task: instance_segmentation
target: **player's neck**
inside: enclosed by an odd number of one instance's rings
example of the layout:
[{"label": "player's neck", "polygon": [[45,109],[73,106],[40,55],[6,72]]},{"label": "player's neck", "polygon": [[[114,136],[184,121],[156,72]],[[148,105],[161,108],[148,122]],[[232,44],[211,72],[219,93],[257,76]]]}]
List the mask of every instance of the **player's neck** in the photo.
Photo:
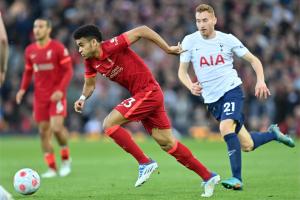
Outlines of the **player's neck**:
[{"label": "player's neck", "polygon": [[100,59],[101,58],[103,54],[103,51],[100,44],[98,49],[97,47],[97,51],[96,49],[94,57],[98,59]]},{"label": "player's neck", "polygon": [[216,32],[214,29],[213,31],[210,35],[204,36],[203,35],[201,36],[205,39],[209,39],[207,40],[212,39],[216,37]]},{"label": "player's neck", "polygon": [[51,38],[49,37],[46,38],[42,40],[37,40],[36,42],[39,47],[44,47],[50,42]]}]

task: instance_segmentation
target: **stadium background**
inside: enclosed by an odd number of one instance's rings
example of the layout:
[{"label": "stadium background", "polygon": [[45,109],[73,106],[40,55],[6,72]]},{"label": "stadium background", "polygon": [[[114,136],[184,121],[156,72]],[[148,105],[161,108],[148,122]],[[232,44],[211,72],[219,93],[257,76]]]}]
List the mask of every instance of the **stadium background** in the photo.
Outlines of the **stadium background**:
[{"label": "stadium background", "polygon": [[[283,131],[294,136],[300,137],[300,15],[299,0],[269,0],[255,1],[221,0],[215,1],[175,0],[52,0],[0,0],[0,8],[7,30],[10,47],[10,54],[7,78],[5,84],[1,89],[0,126],[0,135],[9,134],[20,134],[27,135],[37,133],[36,127],[32,119],[32,109],[33,91],[31,86],[20,107],[16,105],[15,96],[19,87],[24,66],[23,55],[26,45],[33,41],[32,26],[34,19],[41,16],[51,19],[53,23],[52,37],[62,41],[70,51],[74,66],[74,75],[68,91],[69,111],[67,125],[72,133],[94,133],[101,132],[101,123],[108,112],[121,100],[128,97],[128,93],[122,88],[111,82],[98,77],[96,89],[93,96],[89,99],[82,116],[73,111],[73,102],[80,96],[83,83],[83,64],[72,39],[71,33],[80,25],[92,23],[98,25],[106,40],[107,39],[139,25],[146,25],[152,28],[165,38],[169,44],[177,44],[185,35],[195,31],[194,8],[201,3],[208,3],[213,5],[218,18],[217,29],[226,32],[235,34],[263,63],[266,81],[271,91],[272,95],[266,102],[257,101],[254,95],[254,88],[256,81],[255,73],[249,64],[237,58],[234,64],[242,79],[246,98],[245,106],[246,122],[250,129],[265,130],[271,122],[278,123]],[[147,41],[140,41],[132,47],[145,61],[164,90],[166,105],[172,121],[174,128],[184,135],[190,134],[201,137],[208,132],[217,132],[217,123],[208,115],[201,99],[193,96],[188,91],[179,81],[177,77],[177,72],[179,61],[178,57],[165,54],[159,48]],[[134,123],[128,127],[132,132],[144,131],[139,124]]]}]

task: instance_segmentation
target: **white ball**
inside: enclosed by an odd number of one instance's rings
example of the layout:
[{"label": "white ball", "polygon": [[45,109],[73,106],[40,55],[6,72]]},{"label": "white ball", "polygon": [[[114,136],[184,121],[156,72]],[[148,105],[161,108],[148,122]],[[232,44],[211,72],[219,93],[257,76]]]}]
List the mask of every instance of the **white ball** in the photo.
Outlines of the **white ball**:
[{"label": "white ball", "polygon": [[14,177],[14,187],[17,192],[21,194],[28,195],[35,193],[39,188],[40,186],[40,178],[37,172],[29,168],[24,168],[22,169],[21,169],[17,172],[16,173]]}]

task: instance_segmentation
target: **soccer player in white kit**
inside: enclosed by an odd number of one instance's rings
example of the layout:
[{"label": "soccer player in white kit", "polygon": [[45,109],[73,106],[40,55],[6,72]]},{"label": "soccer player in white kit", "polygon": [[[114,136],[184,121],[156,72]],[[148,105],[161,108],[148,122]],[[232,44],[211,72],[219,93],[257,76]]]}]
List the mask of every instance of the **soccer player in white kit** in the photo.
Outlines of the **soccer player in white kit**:
[{"label": "soccer player in white kit", "polygon": [[[196,8],[196,23],[198,31],[186,36],[182,42],[182,49],[186,51],[181,54],[178,75],[182,83],[190,90],[192,94],[198,96],[202,95],[209,111],[220,123],[219,127],[221,134],[226,142],[232,173],[232,177],[221,182],[224,187],[228,189],[241,190],[243,186],[241,172],[241,150],[248,152],[253,150],[262,145],[271,141],[276,140],[290,147],[295,147],[294,141],[289,137],[281,133],[277,125],[271,125],[266,133],[257,132],[248,132],[244,125],[243,106],[244,96],[241,86],[242,82],[233,66],[233,54],[249,62],[256,73],[257,81],[255,88],[255,96],[260,99],[265,99],[271,94],[265,83],[263,68],[260,60],[249,51],[235,36],[214,30],[217,21],[213,9],[210,5],[202,4]],[[189,62],[191,62],[199,82],[192,82],[188,73]]]}]

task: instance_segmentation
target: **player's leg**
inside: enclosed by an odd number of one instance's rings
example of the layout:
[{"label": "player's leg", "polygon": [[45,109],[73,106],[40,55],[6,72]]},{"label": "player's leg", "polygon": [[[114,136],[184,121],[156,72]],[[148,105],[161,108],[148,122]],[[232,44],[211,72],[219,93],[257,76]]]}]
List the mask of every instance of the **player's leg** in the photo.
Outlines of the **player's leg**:
[{"label": "player's leg", "polygon": [[50,123],[47,121],[40,121],[42,122],[38,122],[38,127],[41,140],[41,144],[44,155],[44,159],[48,167],[48,171],[42,174],[41,176],[44,178],[48,178],[55,177],[56,175],[57,168],[56,164],[54,150],[51,141],[52,134],[50,130]]},{"label": "player's leg", "polygon": [[242,184],[241,169],[242,165],[241,150],[241,145],[237,135],[235,132],[236,128],[236,123],[234,120],[230,119],[225,119],[220,122],[220,130],[221,134],[225,141],[227,146],[228,155],[229,157],[231,170],[232,174],[232,178],[227,179],[222,181],[222,185],[227,188],[229,189],[233,189],[238,190],[242,189]]},{"label": "player's leg", "polygon": [[124,150],[130,154],[136,159],[139,164],[144,164],[150,162],[150,160],[143,152],[140,148],[135,142],[130,134],[125,129],[120,126],[123,124],[129,122],[129,120],[124,117],[120,112],[114,109],[109,114],[104,120],[103,125],[104,131],[106,135],[112,138],[115,142],[117,144]]},{"label": "player's leg", "polygon": [[281,133],[277,125],[271,125],[266,132],[248,132],[244,125],[238,133],[238,135],[242,148],[243,151],[248,152],[253,150],[261,146],[274,140],[275,140],[286,145],[286,146],[293,147],[295,146],[293,139]]},{"label": "player's leg", "polygon": [[64,116],[60,115],[55,115],[57,116],[51,116],[50,121],[50,125],[52,133],[54,134],[58,143],[60,147],[60,152],[62,163],[61,161],[61,166],[59,171],[59,175],[64,177],[65,176],[69,175],[71,172],[71,161],[70,152],[68,144],[68,132],[65,126],[64,125]]},{"label": "player's leg", "polygon": [[171,155],[180,163],[187,168],[193,171],[201,177],[204,182],[203,184],[204,186],[204,193],[201,195],[204,197],[209,197],[213,195],[214,188],[216,184],[220,181],[220,176],[216,174],[210,172],[192,153],[187,147],[175,138],[172,134],[172,130],[170,129],[164,129],[154,128],[152,129],[152,133],[151,135],[164,151],[168,152]]},{"label": "player's leg", "polygon": [[67,102],[65,98],[64,98],[57,102],[51,102],[50,105],[50,128],[52,132],[55,136],[58,143],[60,147],[60,151],[61,159],[62,159],[61,166],[59,171],[59,175],[62,176],[66,176],[70,174],[71,172],[71,164],[70,151],[68,145],[68,132],[65,126],[64,125],[64,120],[67,115]]}]

